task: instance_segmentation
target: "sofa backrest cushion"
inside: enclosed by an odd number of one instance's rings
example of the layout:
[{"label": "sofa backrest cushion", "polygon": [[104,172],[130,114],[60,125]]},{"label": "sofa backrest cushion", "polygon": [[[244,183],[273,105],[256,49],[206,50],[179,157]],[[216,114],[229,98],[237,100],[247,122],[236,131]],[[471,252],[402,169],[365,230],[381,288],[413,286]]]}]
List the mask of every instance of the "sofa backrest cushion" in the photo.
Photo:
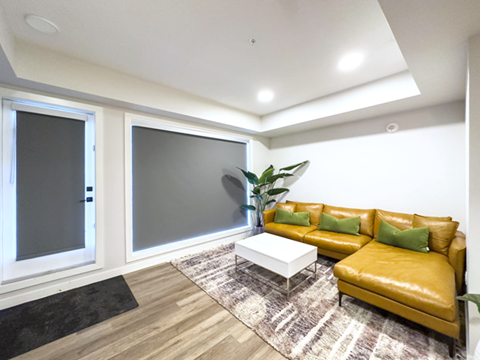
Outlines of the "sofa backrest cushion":
[{"label": "sofa backrest cushion", "polygon": [[449,217],[437,217],[427,216],[416,214],[414,214],[414,220],[415,218],[415,217],[422,218],[434,221],[452,221],[452,217],[448,216]]},{"label": "sofa backrest cushion", "polygon": [[327,214],[335,217],[340,219],[349,218],[360,217],[361,222],[360,227],[360,233],[371,237],[373,236],[374,230],[375,209],[358,209],[338,207],[327,205],[325,205],[323,212]]},{"label": "sofa backrest cushion", "polygon": [[413,227],[415,228],[430,227],[429,237],[428,241],[430,250],[448,256],[450,246],[452,241],[455,236],[459,223],[455,221],[443,220],[433,217],[428,217],[420,216],[415,214],[413,221]]},{"label": "sofa backrest cushion", "polygon": [[286,203],[288,204],[292,204],[296,205],[296,209],[295,212],[304,212],[308,211],[310,214],[310,221],[311,225],[313,225],[318,226],[320,223],[321,215],[324,209],[324,204],[316,203],[309,203],[295,202],[287,200]]},{"label": "sofa backrest cushion", "polygon": [[288,211],[295,212],[296,210],[296,204],[284,203],[277,203],[276,206],[277,209],[280,209]]},{"label": "sofa backrest cushion", "polygon": [[374,237],[377,238],[380,225],[382,221],[384,221],[400,230],[404,230],[413,228],[413,214],[408,214],[392,212],[377,209],[376,211],[374,227]]}]

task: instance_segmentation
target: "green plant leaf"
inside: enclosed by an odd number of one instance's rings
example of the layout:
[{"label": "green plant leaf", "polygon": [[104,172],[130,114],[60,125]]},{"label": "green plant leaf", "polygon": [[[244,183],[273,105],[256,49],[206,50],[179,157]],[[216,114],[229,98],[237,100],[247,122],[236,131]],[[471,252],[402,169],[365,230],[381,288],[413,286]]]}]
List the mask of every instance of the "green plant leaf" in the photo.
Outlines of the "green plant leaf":
[{"label": "green plant leaf", "polygon": [[276,200],[274,199],[272,199],[268,201],[265,203],[265,206],[271,203],[276,202]]},{"label": "green plant leaf", "polygon": [[244,175],[247,179],[250,184],[257,185],[258,183],[258,179],[257,175],[251,172],[247,171],[244,170],[238,167],[236,167],[240,170],[241,170]]},{"label": "green plant leaf", "polygon": [[273,165],[270,165],[267,169],[266,168],[262,174],[270,170],[274,170],[274,169]]},{"label": "green plant leaf", "polygon": [[475,303],[477,305],[479,313],[480,313],[480,294],[466,294],[463,296],[457,296],[458,301],[459,300],[468,301]]},{"label": "green plant leaf", "polygon": [[265,183],[265,180],[272,175],[274,171],[273,166],[270,167],[272,168],[269,168],[265,171],[264,172],[258,180],[259,185],[260,184]]},{"label": "green plant leaf", "polygon": [[266,192],[269,196],[272,196],[277,195],[282,193],[287,192],[290,190],[286,188],[274,188],[276,189],[271,189]]},{"label": "green plant leaf", "polygon": [[308,160],[307,160],[305,161],[304,161],[300,163],[293,165],[285,167],[280,169],[279,171],[285,170],[290,171],[288,170],[292,170],[308,162]]},{"label": "green plant leaf", "polygon": [[241,205],[240,207],[245,210],[250,211],[255,211],[256,209],[256,207],[252,205]]},{"label": "green plant leaf", "polygon": [[284,178],[293,176],[293,174],[283,173],[279,173],[281,174],[275,174],[277,175],[270,176],[266,179],[266,183],[272,184],[273,183],[277,180],[281,178]]},{"label": "green plant leaf", "polygon": [[261,195],[257,194],[255,195],[251,195],[250,198],[258,198],[259,200],[263,200],[263,197]]},{"label": "green plant leaf", "polygon": [[267,183],[263,183],[265,184],[260,184],[253,189],[252,192],[254,194],[261,194],[261,188],[266,186],[270,184]]}]

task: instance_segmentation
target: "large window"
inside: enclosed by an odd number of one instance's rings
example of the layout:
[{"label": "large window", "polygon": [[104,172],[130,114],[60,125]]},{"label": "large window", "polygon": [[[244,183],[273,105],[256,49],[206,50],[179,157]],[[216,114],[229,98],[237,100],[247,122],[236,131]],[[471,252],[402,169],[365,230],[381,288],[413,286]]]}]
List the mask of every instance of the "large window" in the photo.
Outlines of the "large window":
[{"label": "large window", "polygon": [[249,166],[249,140],[225,135],[167,125],[160,123],[131,120],[127,119],[127,142],[129,147],[127,157],[127,217],[130,221],[127,230],[129,237],[127,246],[131,252],[130,260],[167,251],[231,233],[244,231],[249,228],[249,217],[239,208],[241,204],[248,202],[246,181],[232,164],[245,169]]},{"label": "large window", "polygon": [[95,263],[95,199],[95,119],[93,113],[38,103],[4,99],[3,104],[2,134],[2,285],[64,270]]}]

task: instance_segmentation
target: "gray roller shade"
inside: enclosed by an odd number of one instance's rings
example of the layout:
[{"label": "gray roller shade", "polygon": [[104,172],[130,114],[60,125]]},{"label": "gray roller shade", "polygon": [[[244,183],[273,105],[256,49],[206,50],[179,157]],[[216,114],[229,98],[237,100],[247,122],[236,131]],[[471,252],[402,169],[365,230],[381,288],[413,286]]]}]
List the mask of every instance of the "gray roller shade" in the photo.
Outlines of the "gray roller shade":
[{"label": "gray roller shade", "polygon": [[133,250],[137,251],[200,236],[237,228],[248,225],[247,215],[238,207],[245,203],[247,197],[245,180],[240,177],[238,170],[232,167],[232,163],[243,168],[247,168],[247,145],[243,143],[190,135],[134,126],[132,130],[133,212]]},{"label": "gray roller shade", "polygon": [[85,205],[79,200],[84,199],[85,189],[85,125],[83,121],[17,111],[16,122],[16,185],[17,207],[17,261],[81,248],[85,248]]}]

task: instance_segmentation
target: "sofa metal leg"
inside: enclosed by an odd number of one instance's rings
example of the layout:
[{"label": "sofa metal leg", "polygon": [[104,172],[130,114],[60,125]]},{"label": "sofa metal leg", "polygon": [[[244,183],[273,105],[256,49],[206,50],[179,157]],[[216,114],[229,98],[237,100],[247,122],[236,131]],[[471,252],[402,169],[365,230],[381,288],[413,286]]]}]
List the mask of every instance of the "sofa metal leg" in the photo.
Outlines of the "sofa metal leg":
[{"label": "sofa metal leg", "polygon": [[342,296],[345,295],[341,292],[339,292],[339,307],[343,306],[342,305]]},{"label": "sofa metal leg", "polygon": [[449,349],[449,354],[451,358],[454,358],[455,356],[455,338],[453,338],[449,337],[449,343],[448,341]]}]

